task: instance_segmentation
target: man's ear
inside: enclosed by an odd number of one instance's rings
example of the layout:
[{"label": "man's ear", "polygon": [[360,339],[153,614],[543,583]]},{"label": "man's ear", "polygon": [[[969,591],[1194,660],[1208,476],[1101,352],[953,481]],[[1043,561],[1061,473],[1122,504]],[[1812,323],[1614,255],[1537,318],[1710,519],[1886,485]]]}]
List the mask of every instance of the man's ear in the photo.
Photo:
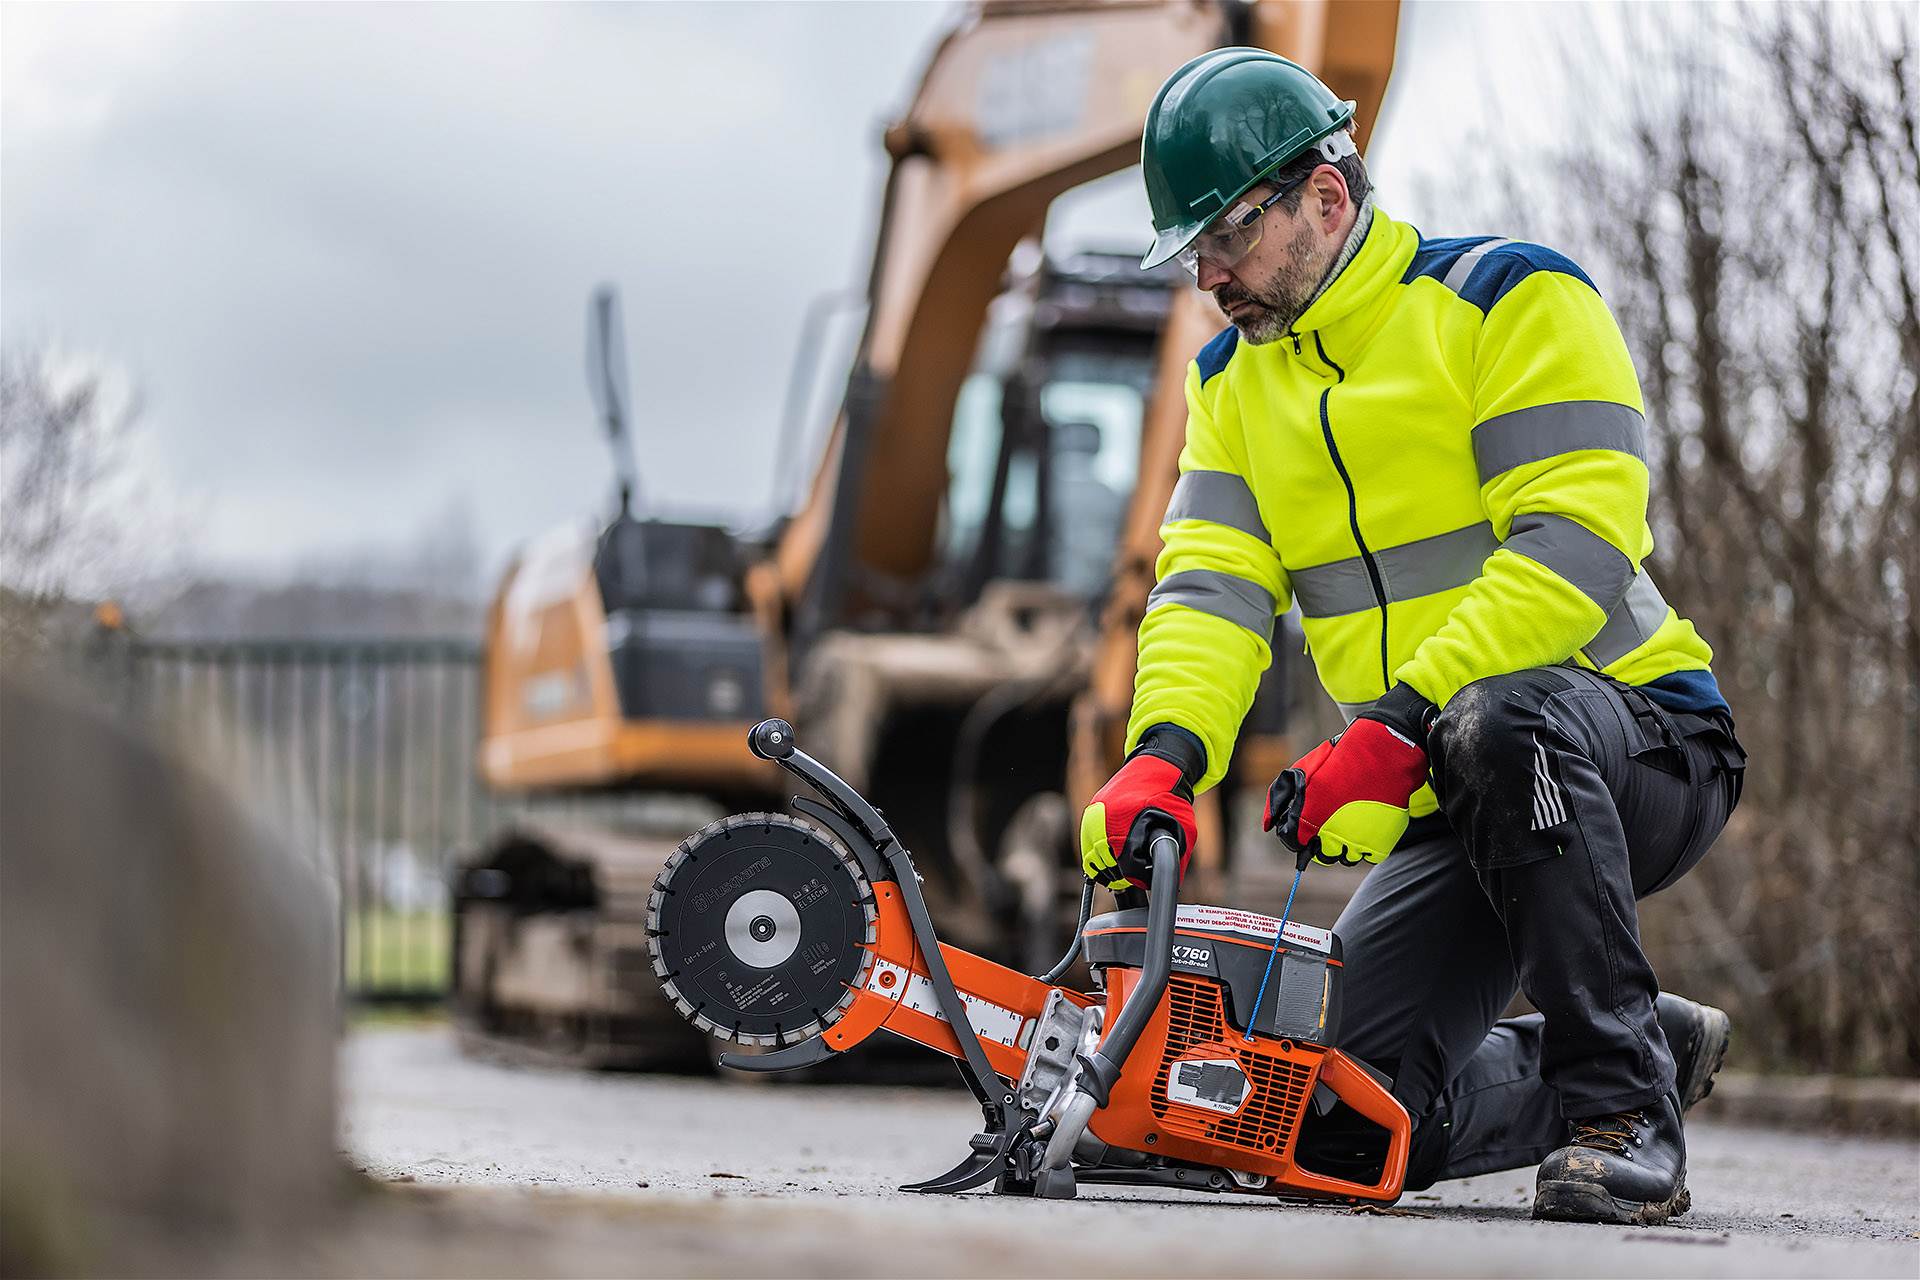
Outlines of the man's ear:
[{"label": "man's ear", "polygon": [[1323,163],[1309,179],[1309,186],[1318,201],[1318,221],[1323,233],[1331,237],[1337,233],[1351,203],[1344,178],[1334,166]]}]

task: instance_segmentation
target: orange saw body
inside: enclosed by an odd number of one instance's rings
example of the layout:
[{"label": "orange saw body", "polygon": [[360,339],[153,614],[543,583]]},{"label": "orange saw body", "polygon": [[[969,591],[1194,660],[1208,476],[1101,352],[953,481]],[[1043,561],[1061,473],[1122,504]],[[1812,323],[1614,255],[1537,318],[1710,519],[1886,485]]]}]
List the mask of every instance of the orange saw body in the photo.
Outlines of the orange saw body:
[{"label": "orange saw body", "polygon": [[[1079,992],[938,942],[907,853],[874,809],[817,761],[794,749],[791,726],[770,720],[755,728],[749,744],[809,784],[825,802],[796,798],[797,816],[748,813],[712,823],[683,842],[660,875],[648,907],[655,973],[682,1014],[716,1035],[764,1050],[754,1055],[722,1055],[729,1067],[768,1072],[823,1062],[883,1029],[955,1058],[985,1114],[966,1159],[946,1174],[905,1189],[955,1192],[987,1183],[1001,1193],[1067,1198],[1082,1184],[1109,1183],[1248,1193],[1295,1199],[1391,1203],[1401,1192],[1410,1134],[1408,1115],[1375,1072],[1330,1045],[1338,1023],[1339,945],[1331,933],[1228,908],[1177,904],[1178,854],[1172,840],[1158,840],[1150,902],[1083,920],[1079,940],[1100,991]],[[1377,1160],[1364,1181],[1316,1164],[1300,1143],[1303,1133],[1340,1105],[1373,1127]]]}]

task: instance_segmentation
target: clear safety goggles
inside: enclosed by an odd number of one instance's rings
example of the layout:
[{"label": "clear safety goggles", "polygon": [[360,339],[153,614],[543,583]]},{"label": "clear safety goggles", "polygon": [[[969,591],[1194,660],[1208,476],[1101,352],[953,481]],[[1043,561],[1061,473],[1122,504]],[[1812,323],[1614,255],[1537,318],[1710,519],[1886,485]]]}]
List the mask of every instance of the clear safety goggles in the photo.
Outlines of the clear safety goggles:
[{"label": "clear safety goggles", "polygon": [[[1224,269],[1230,269],[1244,259],[1260,241],[1263,215],[1271,207],[1304,183],[1313,175],[1309,172],[1257,203],[1242,201],[1217,220],[1175,256],[1189,273],[1197,278],[1199,261],[1203,258]],[[1313,146],[1325,163],[1335,164],[1345,156],[1357,154],[1357,147],[1349,133],[1342,129],[1319,141]]]},{"label": "clear safety goggles", "polygon": [[1263,213],[1311,178],[1309,173],[1281,187],[1264,200],[1257,203],[1241,201],[1197,236],[1189,245],[1179,251],[1176,257],[1189,274],[1197,278],[1200,260],[1204,259],[1222,269],[1230,269],[1246,258],[1261,240]]}]

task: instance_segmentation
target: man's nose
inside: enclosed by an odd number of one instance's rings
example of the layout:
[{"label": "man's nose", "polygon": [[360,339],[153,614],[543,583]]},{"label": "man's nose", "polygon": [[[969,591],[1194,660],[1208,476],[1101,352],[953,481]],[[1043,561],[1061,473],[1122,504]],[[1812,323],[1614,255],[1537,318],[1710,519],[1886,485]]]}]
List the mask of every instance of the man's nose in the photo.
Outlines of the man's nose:
[{"label": "man's nose", "polygon": [[1211,292],[1232,280],[1231,273],[1202,257],[1198,261],[1197,280],[1198,286],[1204,291]]}]

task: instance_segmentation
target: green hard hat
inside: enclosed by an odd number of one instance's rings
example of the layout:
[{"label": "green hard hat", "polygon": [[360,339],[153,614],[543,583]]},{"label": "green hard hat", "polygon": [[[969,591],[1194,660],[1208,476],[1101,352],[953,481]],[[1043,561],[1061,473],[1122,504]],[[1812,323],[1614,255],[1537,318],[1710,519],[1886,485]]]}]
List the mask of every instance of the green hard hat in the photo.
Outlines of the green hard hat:
[{"label": "green hard hat", "polygon": [[1147,114],[1142,146],[1142,166],[1156,237],[1141,266],[1149,269],[1171,259],[1267,173],[1297,158],[1321,140],[1350,125],[1355,113],[1355,102],[1341,100],[1309,71],[1276,54],[1256,48],[1228,47],[1201,54],[1177,70],[1160,89]]}]

